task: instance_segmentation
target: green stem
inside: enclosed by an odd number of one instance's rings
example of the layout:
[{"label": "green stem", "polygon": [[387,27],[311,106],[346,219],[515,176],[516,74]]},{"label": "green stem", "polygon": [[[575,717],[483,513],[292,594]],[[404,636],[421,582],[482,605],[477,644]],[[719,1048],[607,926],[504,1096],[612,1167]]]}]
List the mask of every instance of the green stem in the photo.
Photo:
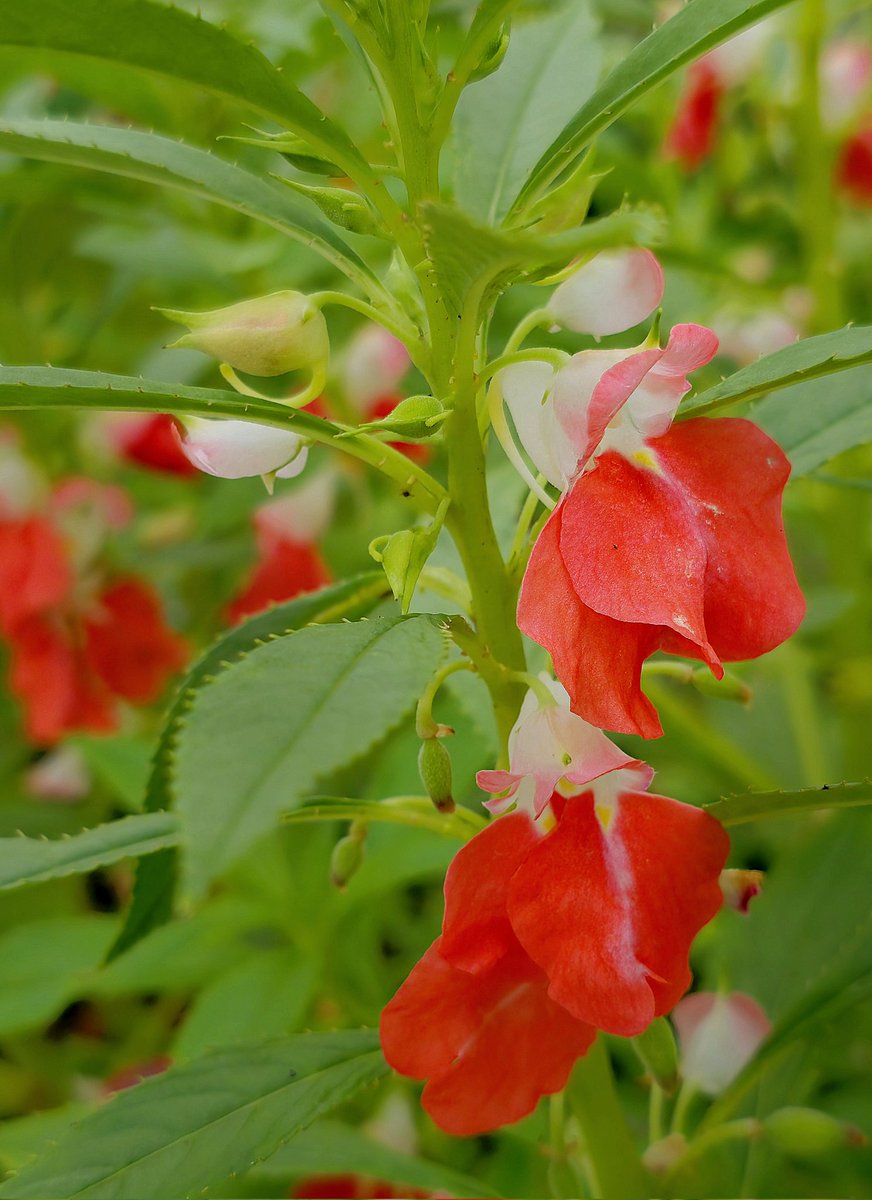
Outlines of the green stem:
[{"label": "green stem", "polygon": [[800,94],[795,116],[794,144],[796,172],[799,189],[799,224],[805,244],[806,277],[810,282],[815,305],[810,333],[820,332],[836,328],[842,323],[842,310],[835,238],[835,219],[832,188],[833,163],[831,150],[822,128],[820,108],[820,52],[826,33],[826,0],[804,0],[799,16],[798,44],[800,61]]},{"label": "green stem", "polygon": [[731,1141],[748,1141],[760,1135],[760,1122],[755,1118],[742,1118],[719,1126],[707,1131],[689,1143],[684,1153],[674,1164],[667,1175],[667,1181],[675,1176],[692,1164],[702,1158],[711,1150]]},{"label": "green stem", "polygon": [[600,1200],[636,1200],[650,1195],[650,1186],[628,1127],[617,1091],[607,1048],[601,1034],[588,1053],[575,1067],[567,1089],[569,1105],[581,1128],[587,1158],[590,1166],[595,1196]]}]

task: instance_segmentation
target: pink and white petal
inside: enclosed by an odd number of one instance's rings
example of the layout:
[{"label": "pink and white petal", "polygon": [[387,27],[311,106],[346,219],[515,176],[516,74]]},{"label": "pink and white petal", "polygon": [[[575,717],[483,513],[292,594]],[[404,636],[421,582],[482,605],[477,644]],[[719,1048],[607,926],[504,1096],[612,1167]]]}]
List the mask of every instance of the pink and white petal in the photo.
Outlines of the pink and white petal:
[{"label": "pink and white petal", "polygon": [[556,706],[546,712],[554,743],[561,748],[560,775],[576,785],[583,785],[603,775],[635,764],[637,760],[628,755],[612,742],[601,730],[566,708]]},{"label": "pink and white petal", "polygon": [[687,1082],[709,1095],[718,1095],[736,1078],[772,1030],[771,1022],[756,1000],[742,993],[717,994],[699,992],[686,997],[679,1002],[672,1015],[678,1036],[682,1063],[682,1075]]},{"label": "pink and white petal", "polygon": [[510,925],[506,909],[507,890],[512,877],[540,836],[536,826],[525,813],[513,813],[493,821],[458,851],[448,868],[444,885],[445,905],[440,953],[453,965],[466,971],[477,972],[490,968],[496,961],[516,948],[517,941]]},{"label": "pink and white petal", "polygon": [[717,655],[727,662],[757,657],[785,641],[801,623],[806,606],[797,582],[786,541],[781,510],[782,495],[791,466],[780,448],[759,428],[743,418],[697,418],[676,424],[657,444],[657,455],[664,469],[680,488],[696,515],[696,527],[707,549],[704,583],[705,629]]},{"label": "pink and white petal", "polygon": [[218,477],[235,479],[279,472],[290,465],[295,465],[294,475],[302,468],[296,463],[304,449],[297,434],[252,422],[188,417],[184,421],[185,431],[181,438],[181,447],[188,460],[201,471]]},{"label": "pink and white petal", "polygon": [[557,676],[568,691],[573,711],[597,727],[653,738],[663,733],[654,707],[640,689],[641,663],[658,648],[659,633],[646,625],[631,625],[602,616],[583,604],[576,593],[560,552],[560,533],[564,504],[553,513],[535,544],[522,585],[517,612],[519,628],[550,653]]},{"label": "pink and white petal", "polygon": [[556,414],[551,394],[555,381],[555,372],[547,362],[525,362],[512,365],[499,372],[497,382],[510,413],[521,445],[540,473],[556,487],[565,490],[575,470],[577,459],[576,449],[568,439]]},{"label": "pink and white petal", "polygon": [[645,351],[646,358],[620,350],[596,350],[577,353],[558,371],[554,386],[554,410],[575,456],[577,465],[569,474],[570,479],[586,464],[598,446],[609,423],[617,414],[661,352]]},{"label": "pink and white petal", "polygon": [[691,323],[676,325],[671,329],[667,344],[656,367],[656,372],[661,375],[683,377],[710,362],[717,352],[719,343],[717,335],[706,327]]},{"label": "pink and white petal", "polygon": [[624,331],[638,324],[651,314],[661,301],[664,288],[663,272],[657,260],[650,251],[635,248],[603,251],[576,270],[558,286],[548,302],[547,308],[557,323],[570,330],[599,337]]},{"label": "pink and white petal", "polygon": [[729,849],[729,841],[719,824],[701,810],[664,797],[632,792],[621,794],[600,820],[595,809],[596,790],[568,800],[555,830],[531,849],[509,884],[508,910],[512,927],[524,948],[550,978],[549,996],[580,1020],[621,1036],[636,1036],[656,1017],[671,1009],[690,984],[688,957],[694,935],[717,913],[722,900],[718,879]]},{"label": "pink and white petal", "polygon": [[324,470],[312,476],[304,483],[278,498],[266,502],[255,511],[253,519],[262,552],[280,541],[290,541],[303,544],[312,544],[323,536],[332,519],[336,489],[336,478],[331,470]]},{"label": "pink and white petal", "polygon": [[563,503],[559,545],[575,593],[584,604],[601,614],[623,622],[670,629],[694,642],[713,669],[719,667],[717,656],[709,644],[704,617],[704,586],[708,552],[699,526],[699,515],[670,476],[658,470],[638,468],[617,453],[607,452],[598,457],[595,469],[580,478]]}]

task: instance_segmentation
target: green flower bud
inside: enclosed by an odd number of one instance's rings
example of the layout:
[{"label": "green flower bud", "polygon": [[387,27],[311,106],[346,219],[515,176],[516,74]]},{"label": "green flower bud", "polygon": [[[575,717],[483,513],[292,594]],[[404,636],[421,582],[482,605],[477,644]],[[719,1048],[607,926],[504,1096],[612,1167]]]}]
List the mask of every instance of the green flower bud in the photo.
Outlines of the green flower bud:
[{"label": "green flower bud", "polygon": [[437,810],[441,812],[450,812],[454,810],[455,804],[452,793],[452,771],[450,755],[442,743],[434,737],[423,741],[420,748],[418,759],[419,774],[424,788]]},{"label": "green flower bud", "polygon": [[293,134],[286,132],[270,134],[255,130],[258,136],[227,136],[221,139],[238,142],[274,151],[281,154],[284,159],[299,170],[310,173],[333,177],[343,177],[346,173],[334,163],[316,154],[305,140]]},{"label": "green flower bud", "polygon": [[640,1059],[657,1084],[666,1092],[671,1094],[676,1086],[678,1074],[678,1054],[676,1040],[669,1022],[665,1018],[661,1017],[655,1019],[643,1033],[633,1039],[633,1045]]},{"label": "green flower bud", "polygon": [[506,55],[510,40],[510,29],[507,23],[501,29],[493,41],[489,44],[476,68],[470,74],[470,82],[480,81],[495,72],[501,65]]},{"label": "green flower bud", "polygon": [[788,1156],[804,1159],[816,1158],[842,1146],[865,1144],[865,1138],[859,1130],[825,1113],[813,1109],[800,1107],[787,1107],[770,1114],[762,1123],[764,1135],[772,1145]]},{"label": "green flower bud", "polygon": [[438,400],[431,396],[418,395],[409,397],[403,400],[386,416],[376,421],[362,424],[342,436],[351,436],[358,432],[385,432],[396,438],[407,440],[422,440],[433,436],[439,426],[449,414]]},{"label": "green flower bud", "polygon": [[329,339],[325,320],[319,308],[304,295],[294,291],[284,291],[238,303],[221,309],[204,312],[190,312],[162,309],[157,310],[169,319],[188,326],[190,332],[173,343],[173,347],[192,347],[210,355],[233,368],[255,376],[277,376],[293,370],[324,368],[329,352]]},{"label": "green flower bud", "polygon": [[363,863],[365,847],[365,827],[352,826],[352,830],[335,844],[331,855],[330,866],[330,883],[338,889],[344,889]]},{"label": "green flower bud", "polygon": [[342,228],[354,233],[373,236],[383,236],[384,230],[367,201],[355,192],[342,188],[312,186],[283,176],[274,176],[282,183],[314,203],[331,222]]}]

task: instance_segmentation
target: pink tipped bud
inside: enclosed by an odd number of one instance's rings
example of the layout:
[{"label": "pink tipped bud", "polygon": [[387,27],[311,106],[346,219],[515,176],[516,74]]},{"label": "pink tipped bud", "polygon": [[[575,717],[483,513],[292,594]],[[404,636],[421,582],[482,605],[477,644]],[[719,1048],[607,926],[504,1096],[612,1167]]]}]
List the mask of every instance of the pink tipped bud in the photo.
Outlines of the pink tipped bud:
[{"label": "pink tipped bud", "polygon": [[707,1095],[716,1095],[725,1089],[752,1058],[771,1030],[771,1023],[763,1010],[752,997],[740,993],[720,994],[699,992],[685,997],[676,1007],[673,1014],[681,1055],[682,1077]]},{"label": "pink tipped bud", "polygon": [[329,353],[329,341],[326,323],[320,309],[305,295],[292,291],[282,291],[215,310],[200,313],[158,309],[168,319],[187,326],[191,331],[173,343],[173,347],[190,347],[208,354],[236,369],[255,376],[270,377],[301,369],[324,369]]},{"label": "pink tipped bud", "polygon": [[762,871],[747,869],[728,869],[721,872],[719,880],[725,903],[730,907],[739,912],[746,915],[752,900],[761,892],[765,876]]},{"label": "pink tipped bud", "polygon": [[657,260],[650,251],[642,249],[622,249],[601,252],[570,274],[554,292],[547,306],[556,323],[575,332],[591,334],[597,337],[624,331],[638,324],[651,314],[661,301],[664,288],[663,272]]}]

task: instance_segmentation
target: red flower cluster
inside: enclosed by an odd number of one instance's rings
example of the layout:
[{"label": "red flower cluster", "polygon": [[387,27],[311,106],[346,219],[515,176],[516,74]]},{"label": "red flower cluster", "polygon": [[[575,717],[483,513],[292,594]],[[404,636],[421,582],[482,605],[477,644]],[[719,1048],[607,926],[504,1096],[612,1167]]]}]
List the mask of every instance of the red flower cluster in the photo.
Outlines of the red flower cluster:
[{"label": "red flower cluster", "polygon": [[170,675],[184,665],[188,653],[184,641],[165,625],[159,598],[148,584],[132,576],[106,578],[97,561],[105,532],[127,520],[127,503],[122,493],[82,480],[70,480],[58,487],[40,509],[21,512],[0,497],[0,634],[8,643],[11,655],[10,688],[24,705],[28,737],[47,745],[74,731],[108,732],[117,726],[119,699],[140,705],[157,699]]}]

